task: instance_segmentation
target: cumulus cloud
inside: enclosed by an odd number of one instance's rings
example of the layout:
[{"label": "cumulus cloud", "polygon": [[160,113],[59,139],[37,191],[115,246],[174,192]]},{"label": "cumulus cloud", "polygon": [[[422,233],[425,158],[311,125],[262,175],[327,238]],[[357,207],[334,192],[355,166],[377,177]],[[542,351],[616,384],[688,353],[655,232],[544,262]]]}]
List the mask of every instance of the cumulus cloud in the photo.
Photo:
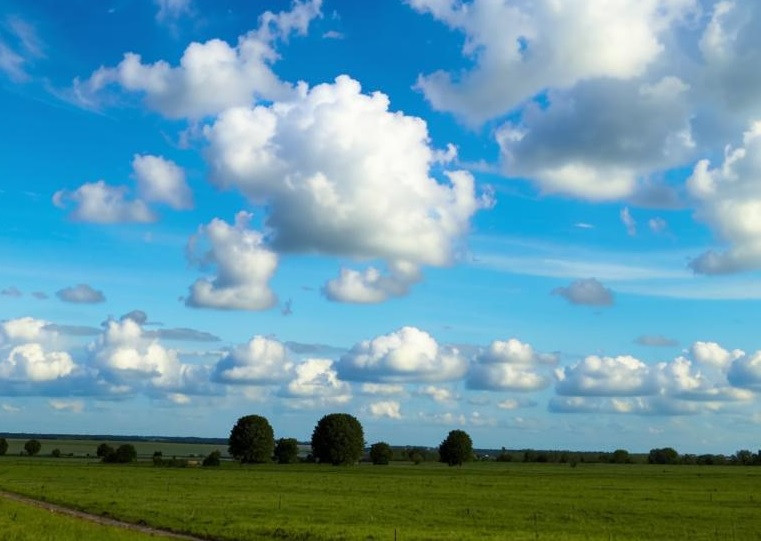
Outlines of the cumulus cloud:
[{"label": "cumulus cloud", "polygon": [[[310,21],[320,15],[321,0],[296,1],[291,10],[275,14],[268,11],[260,15],[258,28],[240,36],[234,47],[219,39],[212,39],[203,43],[193,42],[185,50],[177,66],[163,60],[145,64],[140,54],[129,52],[125,54],[122,61],[115,67],[101,67],[84,80],[74,79],[73,94],[76,101],[85,107],[96,108],[101,106],[108,87],[118,87],[125,93],[136,93],[144,97],[145,105],[169,118],[200,118],[218,113],[230,107],[247,105],[256,98],[271,99],[282,98],[294,91],[291,86],[279,80],[270,67],[279,59],[273,43],[278,40],[285,40],[293,33],[306,34]],[[185,5],[177,0],[163,0],[162,7]],[[167,15],[178,10],[165,9]]]},{"label": "cumulus cloud", "polygon": [[357,302],[375,302],[404,293],[418,278],[418,268],[423,265],[445,266],[453,261],[455,249],[468,230],[470,218],[477,210],[491,204],[490,196],[476,196],[474,178],[466,171],[446,171],[447,182],[441,183],[431,177],[431,168],[439,155],[430,146],[427,127],[423,119],[389,111],[389,98],[378,91],[370,95],[362,94],[359,83],[346,76],[339,76],[333,84],[322,84],[310,89],[302,86],[292,99],[267,106],[228,109],[203,131],[209,143],[206,153],[213,181],[221,187],[237,187],[254,202],[268,204],[267,226],[272,232],[271,246],[278,251],[332,254],[366,260],[384,260],[390,272],[383,274],[374,267],[365,271],[345,270],[323,290],[330,299]]},{"label": "cumulus cloud", "polygon": [[49,322],[39,319],[26,316],[3,321],[0,324],[0,343],[7,342],[26,342],[39,341],[43,336]]},{"label": "cumulus cloud", "polygon": [[556,388],[557,393],[561,395],[602,396],[632,396],[654,394],[656,387],[649,369],[643,362],[631,356],[603,357],[592,355],[571,366],[557,369],[556,374],[557,379]]},{"label": "cumulus cloud", "polygon": [[345,404],[351,400],[351,389],[348,383],[340,380],[337,371],[333,368],[334,362],[328,359],[308,359],[294,367],[295,377],[281,389],[281,396],[288,398],[287,405],[296,409],[321,407]]},{"label": "cumulus cloud", "polygon": [[79,284],[77,285],[64,288],[56,292],[56,296],[62,301],[71,303],[88,304],[93,304],[105,302],[106,299],[102,291],[93,288],[87,284]]},{"label": "cumulus cloud", "polygon": [[425,386],[419,389],[419,395],[427,396],[436,402],[443,403],[448,403],[456,401],[458,397],[451,389],[429,385],[430,386]]},{"label": "cumulus cloud", "polygon": [[35,383],[52,381],[69,376],[77,366],[67,352],[57,351],[46,351],[39,343],[27,343],[13,347],[4,357],[0,357],[0,380],[15,382],[31,382]]},{"label": "cumulus cloud", "polygon": [[467,367],[466,360],[456,348],[439,345],[434,338],[427,333],[414,327],[403,327],[397,331],[358,343],[338,361],[337,368],[342,378],[349,380],[388,383],[430,382],[456,380],[463,376]]},{"label": "cumulus cloud", "polygon": [[141,223],[153,222],[158,218],[149,208],[145,202],[139,199],[128,199],[128,193],[129,189],[125,186],[114,186],[107,184],[102,180],[92,183],[86,183],[80,186],[75,191],[60,190],[55,193],[52,199],[54,205],[60,208],[67,208],[70,202],[75,207],[69,216],[74,220],[78,221],[105,224],[132,222]]},{"label": "cumulus cloud", "polygon": [[[606,79],[581,83],[570,91],[549,93],[550,106],[531,104],[524,109],[519,123],[507,123],[496,131],[504,173],[511,177],[531,178],[544,193],[558,193],[594,200],[612,200],[634,195],[653,170],[682,164],[691,157],[695,147],[690,122],[692,112],[685,96],[690,87],[676,77],[667,77],[654,83],[634,83]],[[624,222],[631,232],[634,225]]]},{"label": "cumulus cloud", "polygon": [[248,343],[237,346],[222,357],[217,363],[212,373],[212,378],[218,382],[234,384],[263,385],[280,383],[292,376],[294,365],[287,355],[285,346],[278,341],[261,336],[255,336]]},{"label": "cumulus cloud", "polygon": [[133,159],[132,166],[140,195],[147,201],[164,203],[175,209],[188,209],[193,207],[193,199],[191,191],[186,182],[184,169],[172,161],[159,156],[136,154]]},{"label": "cumulus cloud", "polygon": [[[261,233],[247,228],[252,215],[245,212],[238,212],[233,226],[215,217],[208,225],[199,227],[198,233],[189,240],[187,249],[189,258],[200,266],[211,265],[216,266],[216,275],[212,278],[200,278],[190,286],[190,292],[185,301],[187,306],[223,309],[254,310],[263,310],[273,307],[277,302],[277,298],[270,288],[268,283],[277,268],[278,256],[266,247]],[[208,248],[200,255],[195,254],[203,243],[208,243]]]},{"label": "cumulus cloud", "polygon": [[525,100],[548,88],[567,88],[588,79],[625,80],[640,76],[663,52],[665,34],[694,8],[693,0],[672,1],[668,0],[616,0],[603,4],[581,0],[568,2],[516,0],[508,2],[436,0],[409,0],[410,5],[418,11],[428,13],[448,26],[465,34],[464,55],[474,60],[475,67],[456,76],[443,71],[419,77],[417,84],[434,109],[452,112],[474,124],[506,113]]},{"label": "cumulus cloud", "polygon": [[74,413],[81,413],[84,409],[84,402],[81,400],[74,400],[54,399],[47,401],[53,410],[60,411],[66,411]]},{"label": "cumulus cloud", "polygon": [[394,395],[403,394],[405,391],[403,385],[397,384],[366,383],[365,383],[363,383],[361,387],[361,391],[366,394],[373,395]]},{"label": "cumulus cloud", "polygon": [[576,280],[568,286],[555,288],[552,292],[553,295],[558,295],[564,298],[572,304],[596,306],[610,306],[614,303],[613,293],[610,289],[605,287],[601,282],[594,278]]},{"label": "cumulus cloud", "polygon": [[467,386],[472,389],[496,391],[517,391],[524,392],[537,390],[547,387],[550,382],[549,374],[544,373],[543,367],[557,363],[557,356],[553,354],[536,353],[530,344],[523,343],[516,339],[512,338],[506,341],[493,341],[489,347],[477,355],[470,366],[467,379]]},{"label": "cumulus cloud", "polygon": [[377,419],[378,418],[400,419],[402,418],[400,402],[395,401],[381,401],[379,402],[371,403],[368,408],[371,416]]},{"label": "cumulus cloud", "polygon": [[723,274],[761,268],[761,184],[757,181],[761,176],[761,121],[756,121],[744,134],[742,147],[726,147],[723,164],[716,168],[711,168],[709,160],[700,160],[686,183],[688,190],[698,203],[696,216],[710,225],[722,240],[729,244],[729,249],[719,252],[712,250],[705,252],[691,262],[690,266],[694,272],[702,274]]},{"label": "cumulus cloud", "polygon": [[477,361],[484,364],[499,363],[531,365],[536,363],[553,365],[557,362],[557,355],[549,353],[537,353],[530,344],[523,343],[514,338],[505,341],[497,340],[493,341],[487,349],[479,353],[477,357]]},{"label": "cumulus cloud", "polygon": [[738,349],[731,351],[726,350],[722,346],[715,342],[711,342],[697,341],[691,346],[690,351],[691,355],[696,362],[702,365],[718,368],[723,370],[727,369],[732,362],[744,356],[745,352]]}]

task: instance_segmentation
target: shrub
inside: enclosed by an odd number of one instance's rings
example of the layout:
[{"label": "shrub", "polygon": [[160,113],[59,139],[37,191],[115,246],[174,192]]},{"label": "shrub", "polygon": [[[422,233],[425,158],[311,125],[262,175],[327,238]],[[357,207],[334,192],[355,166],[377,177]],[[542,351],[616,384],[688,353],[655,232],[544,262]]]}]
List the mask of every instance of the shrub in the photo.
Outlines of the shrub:
[{"label": "shrub", "polygon": [[677,451],[672,448],[668,447],[666,448],[661,448],[651,449],[648,456],[648,463],[653,464],[677,464],[679,460],[679,455]]},{"label": "shrub", "polygon": [[113,447],[106,443],[102,443],[97,447],[96,454],[97,457],[103,459],[108,456],[112,455],[116,452]]},{"label": "shrub", "polygon": [[374,465],[388,465],[393,456],[393,451],[390,445],[385,442],[376,442],[370,448],[370,456],[371,460]]},{"label": "shrub", "polygon": [[361,457],[364,451],[364,436],[363,429],[359,421],[351,415],[344,413],[333,413],[325,416],[319,421],[314,430],[311,441],[312,451],[316,459],[321,463],[330,463],[334,465],[344,465],[357,462]]},{"label": "shrub", "polygon": [[439,445],[439,451],[440,461],[446,463],[450,466],[460,465],[464,462],[471,460],[473,456],[473,452],[472,441],[469,435],[465,432],[461,430],[451,430],[444,441]]},{"label": "shrub", "polygon": [[274,450],[274,431],[266,418],[256,415],[250,415],[239,418],[231,431],[229,439],[229,452],[231,456],[242,463],[265,463],[270,461]]},{"label": "shrub", "polygon": [[103,450],[102,461],[106,463],[129,463],[137,460],[137,453],[135,447],[131,444],[122,444],[115,450],[109,446],[109,448]]},{"label": "shrub", "polygon": [[33,456],[38,454],[41,449],[41,445],[39,441],[35,439],[31,439],[24,443],[24,450],[29,456]]},{"label": "shrub", "polygon": [[289,464],[298,462],[298,441],[294,438],[281,438],[277,440],[274,451],[275,460],[280,464]]},{"label": "shrub", "polygon": [[202,466],[207,467],[213,467],[220,466],[220,459],[221,453],[217,450],[213,450],[209,455],[205,457],[202,463]]},{"label": "shrub", "polygon": [[616,449],[612,454],[610,458],[610,462],[619,464],[630,463],[632,462],[630,455],[628,451],[623,449]]},{"label": "shrub", "polygon": [[4,438],[0,438],[0,456],[2,456],[6,454],[8,449],[8,443],[6,439]]},{"label": "shrub", "polygon": [[56,448],[57,449],[53,449],[51,453],[51,456],[55,458],[59,458],[61,457],[61,453],[60,449]]}]

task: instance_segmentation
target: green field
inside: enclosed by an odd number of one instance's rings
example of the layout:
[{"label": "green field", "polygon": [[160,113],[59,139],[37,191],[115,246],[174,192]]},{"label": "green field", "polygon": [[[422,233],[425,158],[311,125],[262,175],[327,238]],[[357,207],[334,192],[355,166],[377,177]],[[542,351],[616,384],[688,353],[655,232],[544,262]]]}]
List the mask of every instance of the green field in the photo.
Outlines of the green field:
[{"label": "green field", "polygon": [[121,466],[78,460],[4,457],[0,459],[0,488],[95,513],[218,539],[394,539],[482,539],[761,539],[761,468],[582,464],[575,468],[559,464],[472,463],[458,469],[438,464],[338,467],[307,464],[287,466],[267,465],[244,467],[231,463],[216,469],[189,468],[185,469],[155,468],[145,463]]},{"label": "green field", "polygon": [[99,525],[71,517],[58,515],[36,507],[0,498],[0,539],[7,541],[76,541],[87,539],[109,541],[143,541],[165,539],[119,528]]}]

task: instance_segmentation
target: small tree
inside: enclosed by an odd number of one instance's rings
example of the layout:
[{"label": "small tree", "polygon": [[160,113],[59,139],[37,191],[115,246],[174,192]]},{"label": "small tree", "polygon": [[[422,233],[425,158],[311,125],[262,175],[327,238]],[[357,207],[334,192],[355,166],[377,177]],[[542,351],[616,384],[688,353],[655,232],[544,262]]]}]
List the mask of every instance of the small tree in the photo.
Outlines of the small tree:
[{"label": "small tree", "polygon": [[123,444],[118,447],[114,453],[115,457],[115,462],[120,463],[128,463],[133,462],[137,460],[137,453],[135,447],[131,444]]},{"label": "small tree", "polygon": [[334,465],[344,465],[357,462],[362,456],[364,449],[364,435],[362,425],[354,416],[344,413],[335,413],[324,416],[315,427],[311,440],[312,452],[315,458],[322,463],[330,463]]},{"label": "small tree", "polygon": [[393,451],[390,445],[385,442],[376,442],[370,448],[370,456],[371,460],[374,465],[388,465],[393,456]]},{"label": "small tree", "polygon": [[239,418],[231,431],[229,439],[229,454],[242,463],[265,463],[270,461],[274,450],[274,431],[266,418],[256,415],[250,415]]},{"label": "small tree", "polygon": [[103,459],[108,456],[113,455],[115,451],[113,447],[106,443],[102,443],[97,446],[96,452],[96,457]]},{"label": "small tree", "polygon": [[0,456],[2,456],[6,454],[8,449],[8,443],[6,439],[4,438],[0,438]]},{"label": "small tree", "polygon": [[446,463],[450,466],[460,465],[464,462],[471,460],[473,456],[473,452],[472,441],[469,435],[465,432],[461,430],[454,430],[449,432],[448,437],[439,445],[439,451],[440,461]]},{"label": "small tree", "polygon": [[679,454],[675,449],[668,447],[664,448],[659,448],[651,449],[648,456],[648,462],[651,464],[677,464],[679,460]]},{"label": "small tree", "polygon": [[35,439],[31,439],[24,443],[24,450],[29,456],[33,456],[39,453],[41,449],[41,445],[39,441]]},{"label": "small tree", "polygon": [[52,450],[51,455],[51,456],[55,458],[59,458],[61,457],[61,453],[60,449],[56,448]]},{"label": "small tree", "polygon": [[213,467],[220,466],[220,459],[221,453],[217,450],[213,450],[209,455],[205,457],[202,463],[202,466],[207,467]]},{"label": "small tree", "polygon": [[298,441],[294,438],[281,438],[277,440],[274,451],[275,460],[280,464],[289,464],[298,462]]}]

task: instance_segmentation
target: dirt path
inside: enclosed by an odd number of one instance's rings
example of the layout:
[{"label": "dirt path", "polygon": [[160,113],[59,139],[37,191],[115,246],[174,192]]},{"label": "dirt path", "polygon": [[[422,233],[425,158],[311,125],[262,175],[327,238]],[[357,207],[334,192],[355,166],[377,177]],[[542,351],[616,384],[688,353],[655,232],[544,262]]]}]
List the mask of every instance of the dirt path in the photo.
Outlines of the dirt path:
[{"label": "dirt path", "polygon": [[145,525],[130,523],[103,516],[76,510],[59,505],[35,499],[10,492],[0,490],[0,497],[22,503],[35,506],[49,511],[53,513],[61,514],[107,526],[115,527],[139,532],[155,536],[160,536],[165,538],[195,541],[210,541],[210,538],[203,538],[185,534],[181,534]]}]

